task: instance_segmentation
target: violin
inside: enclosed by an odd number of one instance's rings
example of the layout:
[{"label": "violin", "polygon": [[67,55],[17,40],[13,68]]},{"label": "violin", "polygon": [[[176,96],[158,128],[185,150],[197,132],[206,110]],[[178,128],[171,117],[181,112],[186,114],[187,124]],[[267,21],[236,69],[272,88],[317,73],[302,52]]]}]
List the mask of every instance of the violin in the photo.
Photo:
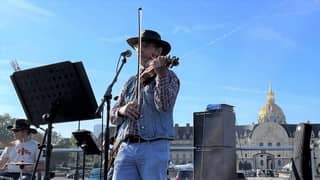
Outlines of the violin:
[{"label": "violin", "polygon": [[[151,66],[147,68],[140,74],[140,83],[144,84],[144,85],[148,84],[151,80],[155,78],[156,75],[153,67]],[[179,64],[179,58],[175,56],[170,57],[170,55],[167,59],[166,66],[169,68],[173,68],[171,67],[178,66]]]}]

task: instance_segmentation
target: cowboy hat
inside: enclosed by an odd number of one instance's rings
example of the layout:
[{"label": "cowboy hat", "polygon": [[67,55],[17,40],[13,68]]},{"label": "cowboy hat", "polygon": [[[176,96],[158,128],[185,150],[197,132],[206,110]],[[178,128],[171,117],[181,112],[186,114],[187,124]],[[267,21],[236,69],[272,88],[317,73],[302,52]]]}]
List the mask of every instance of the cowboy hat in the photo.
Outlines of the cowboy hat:
[{"label": "cowboy hat", "polygon": [[6,128],[12,130],[12,131],[27,130],[33,134],[37,133],[36,129],[30,128],[30,121],[29,121],[25,119],[16,119],[15,123],[12,125],[10,125]]},{"label": "cowboy hat", "polygon": [[[150,42],[154,43],[160,47],[164,48],[161,55],[166,55],[170,52],[171,48],[170,44],[167,42],[163,40],[161,40],[161,38],[160,34],[152,30],[145,30],[144,32],[143,30],[141,37],[142,41]],[[127,43],[133,48],[135,49],[135,47],[138,43],[138,37],[134,37],[127,39]]]}]

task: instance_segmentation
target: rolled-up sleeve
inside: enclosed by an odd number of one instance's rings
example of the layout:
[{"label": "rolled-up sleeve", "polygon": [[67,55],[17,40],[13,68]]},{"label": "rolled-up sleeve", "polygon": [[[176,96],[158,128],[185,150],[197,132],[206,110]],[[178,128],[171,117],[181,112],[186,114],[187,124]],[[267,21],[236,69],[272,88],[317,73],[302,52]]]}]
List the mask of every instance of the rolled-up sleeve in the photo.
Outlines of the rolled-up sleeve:
[{"label": "rolled-up sleeve", "polygon": [[120,100],[124,98],[121,98],[121,94],[118,100],[113,107],[110,112],[110,119],[111,123],[117,126],[121,124],[123,122],[124,118],[118,114],[118,112],[121,106],[122,102],[122,100]]},{"label": "rolled-up sleeve", "polygon": [[111,123],[117,126],[119,125],[123,122],[125,118],[118,113],[120,108],[120,107],[124,106],[127,102],[125,102],[125,92],[126,94],[128,84],[132,81],[133,81],[133,78],[130,78],[124,85],[122,88],[121,92],[118,98],[118,99],[110,111],[110,119]]},{"label": "rolled-up sleeve", "polygon": [[156,82],[154,94],[154,99],[155,105],[158,111],[163,112],[165,112],[169,110],[172,110],[174,106],[178,92],[179,92],[180,84],[179,80],[176,75],[173,71],[169,70],[166,76],[160,78],[156,76]]}]

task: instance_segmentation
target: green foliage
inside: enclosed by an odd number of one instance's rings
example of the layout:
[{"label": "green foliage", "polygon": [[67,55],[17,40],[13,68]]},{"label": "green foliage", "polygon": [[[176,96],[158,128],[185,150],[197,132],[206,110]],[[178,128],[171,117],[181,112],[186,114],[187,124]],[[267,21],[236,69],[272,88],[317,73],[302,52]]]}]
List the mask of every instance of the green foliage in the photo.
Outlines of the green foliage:
[{"label": "green foliage", "polygon": [[32,139],[40,143],[42,143],[44,135],[43,133],[38,131],[38,133],[36,134],[32,134]]},{"label": "green foliage", "polygon": [[77,142],[76,139],[73,137],[75,136],[71,136],[70,140],[71,140],[72,147],[79,147],[77,146]]},{"label": "green foliage", "polygon": [[[8,131],[7,126],[12,125],[14,123],[15,119],[13,118],[8,114],[2,114],[4,115],[0,115],[0,142],[9,142],[14,139],[13,133],[9,129]],[[4,148],[1,144],[0,147],[0,148]]]}]

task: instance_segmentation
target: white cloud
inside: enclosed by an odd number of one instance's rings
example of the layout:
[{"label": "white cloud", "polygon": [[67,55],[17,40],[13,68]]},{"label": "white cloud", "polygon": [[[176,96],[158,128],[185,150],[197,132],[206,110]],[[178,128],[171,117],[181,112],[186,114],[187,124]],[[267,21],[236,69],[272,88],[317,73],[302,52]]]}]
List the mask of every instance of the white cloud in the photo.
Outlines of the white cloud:
[{"label": "white cloud", "polygon": [[[220,41],[225,39],[231,36],[235,33],[242,30],[242,29],[246,28],[249,23],[244,23],[244,24],[234,27],[230,30],[226,31],[221,35],[217,37],[212,40],[211,40],[207,43],[203,45],[188,51],[187,53],[180,57],[182,57],[183,58],[191,55],[192,54],[196,54],[196,52],[206,47],[212,46],[219,42]],[[223,25],[219,26],[221,27],[221,28],[225,26]]]},{"label": "white cloud", "polygon": [[285,47],[291,48],[295,48],[297,45],[295,41],[284,35],[280,32],[276,31],[276,30],[269,27],[263,27],[261,26],[254,29],[250,29],[252,30],[248,33],[251,35],[255,38],[260,40],[269,41],[275,42],[275,44],[281,44]]},{"label": "white cloud", "polygon": [[43,8],[37,6],[25,0],[8,0],[7,2],[10,7],[14,10],[23,11],[34,14],[34,15],[47,16],[54,16],[54,13],[50,11]]},{"label": "white cloud", "polygon": [[219,36],[213,40],[211,40],[208,44],[208,46],[214,45],[216,43],[222,40],[227,38],[237,32],[241,30],[245,27],[246,27],[247,24],[242,24],[244,25],[240,25],[236,27],[234,27],[234,28],[230,30],[225,32],[225,33],[220,36]]},{"label": "white cloud", "polygon": [[173,34],[184,33],[188,33],[192,32],[192,29],[190,27],[184,26],[176,26],[175,28],[174,26]]},{"label": "white cloud", "polygon": [[31,22],[42,23],[46,18],[51,17],[56,15],[52,12],[44,8],[42,8],[36,5],[25,0],[2,0],[0,3],[0,18],[1,16],[0,23],[0,28],[2,29],[8,26],[16,26],[20,24],[21,23],[26,23]]},{"label": "white cloud", "polygon": [[226,23],[222,24],[208,25],[200,24],[202,25],[195,25],[192,29],[196,30],[197,31],[211,31],[219,29],[226,27],[227,24],[228,26],[228,23]]},{"label": "white cloud", "polygon": [[218,29],[223,28],[227,25],[225,24],[218,24],[214,25],[196,24],[198,25],[191,26],[187,26],[181,25],[175,26],[173,30],[173,34],[184,33],[192,33],[196,31],[198,32],[201,31],[213,31]]}]

